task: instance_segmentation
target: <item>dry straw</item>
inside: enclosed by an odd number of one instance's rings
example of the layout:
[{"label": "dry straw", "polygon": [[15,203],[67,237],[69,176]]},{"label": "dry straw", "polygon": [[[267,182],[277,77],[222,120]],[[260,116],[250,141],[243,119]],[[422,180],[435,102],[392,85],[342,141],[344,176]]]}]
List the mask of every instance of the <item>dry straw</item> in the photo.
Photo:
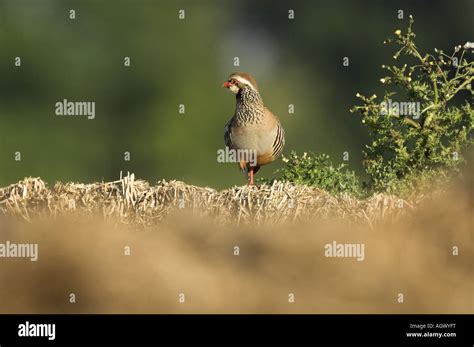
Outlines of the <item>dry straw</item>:
[{"label": "dry straw", "polygon": [[69,213],[101,214],[107,219],[117,220],[122,223],[148,225],[164,220],[172,211],[182,209],[191,210],[195,213],[212,217],[219,223],[235,222],[240,223],[283,222],[313,218],[323,219],[338,218],[351,222],[367,224],[372,227],[384,218],[395,218],[408,211],[412,211],[419,202],[403,200],[393,195],[377,194],[361,200],[346,194],[334,196],[314,187],[281,182],[275,182],[271,185],[233,187],[222,191],[190,185],[179,181],[169,181],[162,180],[153,186],[142,180],[136,180],[134,174],[128,174],[117,181],[87,184],[77,183],[56,183],[52,189],[48,188],[45,182],[38,178],[26,178],[19,182],[0,189],[0,214],[19,216],[29,222],[33,216],[57,216]]}]

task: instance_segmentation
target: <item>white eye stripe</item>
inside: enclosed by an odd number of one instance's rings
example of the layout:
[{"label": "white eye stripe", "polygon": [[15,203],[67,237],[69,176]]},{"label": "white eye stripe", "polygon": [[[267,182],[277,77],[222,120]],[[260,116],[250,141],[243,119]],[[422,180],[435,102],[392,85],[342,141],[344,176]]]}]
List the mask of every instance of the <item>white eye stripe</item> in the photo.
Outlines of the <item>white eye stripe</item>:
[{"label": "white eye stripe", "polygon": [[240,82],[241,83],[248,85],[253,89],[255,90],[255,89],[252,83],[246,79],[240,76],[232,76],[231,78],[236,80]]}]

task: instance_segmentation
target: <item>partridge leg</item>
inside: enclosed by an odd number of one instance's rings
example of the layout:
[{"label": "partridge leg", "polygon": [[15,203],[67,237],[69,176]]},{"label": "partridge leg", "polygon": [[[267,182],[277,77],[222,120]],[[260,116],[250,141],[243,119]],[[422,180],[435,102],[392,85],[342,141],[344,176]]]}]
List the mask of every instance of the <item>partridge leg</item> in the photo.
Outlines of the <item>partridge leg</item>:
[{"label": "partridge leg", "polygon": [[250,180],[249,185],[252,186],[254,185],[254,168],[252,167],[251,166],[249,170],[249,174]]},{"label": "partridge leg", "polygon": [[249,172],[248,171],[246,162],[242,160],[242,161],[239,162],[239,166],[242,171],[242,172],[244,175],[245,176],[249,176]]}]

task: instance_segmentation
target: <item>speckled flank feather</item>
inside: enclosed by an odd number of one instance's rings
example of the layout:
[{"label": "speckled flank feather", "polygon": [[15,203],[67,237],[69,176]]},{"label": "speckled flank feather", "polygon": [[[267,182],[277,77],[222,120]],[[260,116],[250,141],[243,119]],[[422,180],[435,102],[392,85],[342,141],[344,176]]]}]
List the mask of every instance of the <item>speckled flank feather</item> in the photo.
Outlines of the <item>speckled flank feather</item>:
[{"label": "speckled flank feather", "polygon": [[283,150],[285,143],[284,130],[280,123],[278,123],[277,128],[277,135],[274,142],[272,146],[273,150],[273,154],[272,154],[275,158],[279,156]]}]

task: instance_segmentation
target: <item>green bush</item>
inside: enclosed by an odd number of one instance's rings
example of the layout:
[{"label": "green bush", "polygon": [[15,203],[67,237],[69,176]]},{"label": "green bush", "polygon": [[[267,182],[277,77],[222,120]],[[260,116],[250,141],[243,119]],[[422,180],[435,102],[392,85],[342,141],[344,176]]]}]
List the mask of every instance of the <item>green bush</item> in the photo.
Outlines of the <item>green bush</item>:
[{"label": "green bush", "polygon": [[403,54],[409,61],[402,65],[382,66],[389,74],[380,80],[387,88],[381,101],[377,101],[376,94],[369,97],[356,93],[363,104],[352,108],[350,112],[359,112],[362,123],[367,127],[372,141],[364,150],[364,167],[368,176],[368,181],[363,183],[363,191],[354,172],[347,170],[345,165],[333,166],[327,154],[298,156],[293,151],[289,158],[282,158],[286,165],[283,169],[277,171],[281,180],[315,186],[332,193],[345,192],[360,195],[362,191],[367,194],[377,190],[402,195],[409,195],[443,182],[447,182],[452,173],[458,172],[465,160],[463,152],[473,141],[470,136],[473,130],[474,111],[472,104],[474,93],[472,87],[474,72],[474,62],[467,62],[466,56],[470,54],[471,44],[455,47],[453,54],[449,56],[439,49],[434,50],[435,54],[421,54],[413,40],[416,35],[412,30],[413,19],[411,15],[406,35],[396,29],[394,38],[388,39],[384,43],[399,45],[398,50],[393,57],[396,61]]},{"label": "green bush", "polygon": [[[406,55],[411,65],[391,66],[381,66],[389,73],[379,81],[388,87],[382,101],[378,103],[376,94],[369,97],[357,94],[363,105],[353,107],[350,112],[359,112],[362,118],[362,122],[368,129],[373,143],[366,146],[364,153],[364,166],[370,179],[365,185],[370,189],[400,193],[405,193],[416,188],[422,181],[442,177],[449,177],[449,172],[456,172],[465,161],[462,151],[474,142],[470,138],[473,128],[474,111],[472,105],[473,89],[474,63],[466,60],[465,56],[470,54],[469,45],[455,47],[453,54],[449,56],[439,49],[434,50],[435,54],[421,54],[414,42],[415,34],[412,30],[413,19],[410,15],[410,22],[406,33],[402,34],[401,30],[395,30],[395,38],[389,39],[384,43],[394,43],[400,47],[392,58],[397,59],[402,55]],[[413,111],[420,110],[408,115],[402,113],[410,110],[411,105]],[[397,97],[395,102],[391,99]]]},{"label": "green bush", "polygon": [[[277,178],[283,181],[314,186],[333,194],[346,192],[355,195],[359,195],[359,182],[357,177],[354,172],[346,169],[347,165],[341,164],[338,166],[333,166],[328,155],[324,154],[317,155],[304,153],[301,157],[294,152],[288,157],[283,156],[284,167],[276,171]],[[261,179],[260,182],[270,183],[275,179],[269,180]]]}]

